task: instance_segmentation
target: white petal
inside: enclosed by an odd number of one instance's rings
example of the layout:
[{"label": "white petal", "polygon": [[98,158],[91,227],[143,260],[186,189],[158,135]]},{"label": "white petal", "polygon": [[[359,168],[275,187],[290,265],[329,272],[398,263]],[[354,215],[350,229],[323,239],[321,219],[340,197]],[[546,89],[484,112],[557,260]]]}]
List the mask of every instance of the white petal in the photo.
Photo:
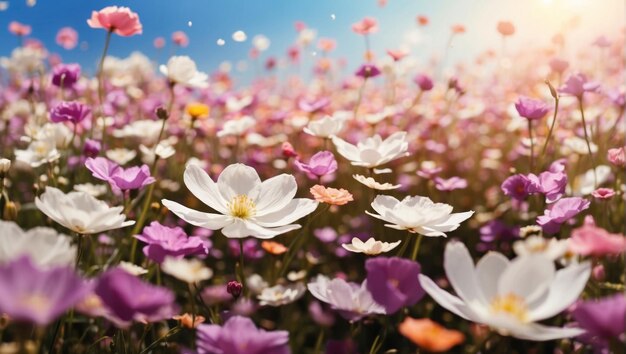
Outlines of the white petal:
[{"label": "white petal", "polygon": [[453,313],[467,320],[477,321],[478,319],[473,312],[462,300],[437,286],[430,278],[420,273],[418,277],[421,285],[425,292],[429,294],[438,304]]},{"label": "white petal", "polygon": [[444,257],[444,266],[447,277],[458,296],[471,306],[475,304],[485,304],[486,301],[478,283],[473,261],[464,243],[451,241],[446,246]]},{"label": "white petal", "polygon": [[227,207],[226,205],[227,201],[222,198],[217,185],[202,168],[194,164],[189,164],[186,169],[184,175],[184,182],[188,189],[200,200],[205,204],[217,211],[223,214],[227,214]]},{"label": "white petal", "polygon": [[509,260],[502,254],[495,252],[489,252],[479,260],[476,266],[476,273],[480,287],[487,301],[491,302],[498,293],[498,282],[500,277],[504,271],[509,265]]},{"label": "white petal", "polygon": [[514,294],[524,299],[527,305],[545,295],[555,275],[555,269],[553,261],[542,255],[529,255],[515,258],[500,277],[498,284],[498,294],[503,295]]},{"label": "white petal", "polygon": [[267,179],[255,188],[258,189],[258,196],[256,201],[257,215],[259,216],[267,214],[285,207],[294,197],[297,191],[297,186],[294,176],[283,174]]},{"label": "white petal", "polygon": [[[456,213],[450,214],[449,218],[443,222],[437,225],[432,227],[444,232],[452,231],[458,227],[460,223],[470,218],[474,213],[474,211],[467,211],[469,212]],[[447,229],[451,227],[453,229]]]},{"label": "white petal", "polygon": [[283,208],[274,212],[261,216],[256,216],[253,221],[264,227],[273,227],[282,226],[293,222],[313,212],[317,207],[319,203],[311,199],[303,198],[295,198]]},{"label": "white petal", "polygon": [[233,222],[231,217],[219,214],[206,213],[191,209],[173,201],[164,199],[160,202],[176,215],[187,222],[193,225],[213,230],[217,230],[222,228]]},{"label": "white petal", "polygon": [[520,339],[536,341],[545,341],[558,339],[576,337],[586,332],[582,329],[578,328],[563,327],[565,328],[546,326],[533,323],[518,329],[512,335]]},{"label": "white petal", "polygon": [[272,228],[266,228],[252,222],[246,221],[239,219],[234,219],[233,223],[223,228],[222,233],[229,238],[244,238],[250,236],[261,239],[269,239],[281,234],[300,228],[302,226],[295,224]]},{"label": "white petal", "polygon": [[238,195],[247,195],[254,200],[256,199],[256,195],[248,195],[250,191],[251,191],[258,185],[262,183],[255,169],[244,164],[236,163],[238,164],[233,164],[226,167],[219,176],[217,183],[220,192],[226,201],[230,201]]}]

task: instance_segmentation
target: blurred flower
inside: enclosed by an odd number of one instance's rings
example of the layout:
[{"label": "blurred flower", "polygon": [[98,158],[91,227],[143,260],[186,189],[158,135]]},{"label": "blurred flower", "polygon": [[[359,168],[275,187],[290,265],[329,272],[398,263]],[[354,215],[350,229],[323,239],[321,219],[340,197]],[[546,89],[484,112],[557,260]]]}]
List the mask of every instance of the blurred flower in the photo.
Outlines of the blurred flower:
[{"label": "blurred flower", "polygon": [[418,15],[416,18],[417,23],[421,26],[425,26],[429,24],[429,19],[427,16],[423,15]]},{"label": "blurred flower", "polygon": [[226,353],[233,354],[290,354],[291,352],[289,345],[289,332],[285,331],[267,331],[257,328],[250,318],[238,316],[232,316],[222,326],[211,324],[202,324],[197,327],[197,336],[196,343],[198,354]]},{"label": "blurred flower", "polygon": [[257,297],[261,306],[269,305],[270,306],[276,307],[292,303],[296,301],[302,297],[306,291],[304,284],[300,283],[293,283],[295,284],[283,285],[276,285],[272,287],[264,288]]},{"label": "blurred flower", "polygon": [[542,118],[547,114],[550,109],[547,104],[540,100],[532,99],[524,96],[520,96],[515,104],[515,107],[519,115],[529,120],[538,120]]},{"label": "blurred flower", "polygon": [[70,50],[75,48],[78,42],[78,32],[70,27],[63,27],[57,32],[56,39],[56,43],[60,46],[67,50]]},{"label": "blurred flower", "polygon": [[565,192],[568,180],[566,174],[562,172],[558,172],[554,173],[547,171],[537,176],[531,173],[527,176],[529,183],[528,190],[531,194],[538,193],[544,194],[546,199],[546,203],[550,204],[555,202],[561,198]]},{"label": "blurred flower", "polygon": [[241,136],[248,132],[248,130],[257,124],[256,120],[249,116],[245,116],[237,119],[232,119],[225,122],[221,130],[217,132],[217,137],[232,136]]},{"label": "blurred flower", "polygon": [[198,315],[193,315],[188,313],[184,313],[186,314],[173,316],[172,319],[180,321],[180,325],[186,328],[193,329],[191,328],[196,328],[201,324],[205,322],[206,318],[202,316]]},{"label": "blurred flower", "polygon": [[517,174],[509,177],[502,183],[501,188],[505,195],[517,200],[522,201],[526,199],[531,194],[531,183],[528,177],[521,174]]},{"label": "blurred flower", "polygon": [[518,257],[533,254],[540,254],[554,261],[564,256],[567,252],[569,248],[569,239],[560,240],[555,238],[546,239],[540,236],[532,235],[513,243],[513,249]]},{"label": "blurred flower", "polygon": [[428,76],[424,74],[419,74],[414,77],[413,81],[419,86],[420,90],[425,91],[430,91],[434,86],[432,79]]},{"label": "blurred flower", "polygon": [[398,49],[400,50],[388,50],[386,51],[389,56],[396,62],[401,60],[409,54],[407,51],[402,50]]},{"label": "blurred flower", "polygon": [[189,284],[193,284],[210,279],[213,275],[213,271],[205,266],[202,261],[195,259],[173,258],[175,257],[166,256],[161,265],[161,268],[163,272]]},{"label": "blurred flower", "polygon": [[354,200],[352,194],[348,191],[344,189],[338,189],[327,187],[320,185],[316,185],[312,187],[311,186],[310,191],[314,198],[317,202],[326,203],[332,205],[344,205],[349,202]]},{"label": "blurred flower", "polygon": [[450,191],[458,189],[465,189],[468,185],[467,180],[456,176],[448,179],[444,179],[440,177],[435,177],[434,180],[436,189],[442,191]]},{"label": "blurred flower", "polygon": [[354,179],[363,184],[369,188],[377,190],[391,190],[396,189],[401,187],[401,184],[393,185],[389,183],[382,183],[382,184],[376,181],[371,177],[364,177],[366,176],[356,174],[352,176]]},{"label": "blurred flower", "polygon": [[565,60],[562,60],[558,58],[554,58],[550,60],[549,64],[552,70],[555,72],[562,74],[569,66],[569,62]]},{"label": "blurred flower", "polygon": [[384,242],[376,240],[373,238],[369,238],[365,243],[357,237],[353,237],[350,244],[345,243],[341,245],[343,248],[351,252],[358,253],[362,253],[370,256],[388,252],[392,250],[398,246],[402,241],[398,241],[391,243]]},{"label": "blurred flower", "polygon": [[514,34],[515,32],[515,27],[511,22],[507,21],[499,21],[497,25],[497,29],[499,33],[503,36],[510,36]]},{"label": "blurred flower", "polygon": [[196,64],[192,59],[187,56],[173,56],[168,60],[167,65],[162,65],[158,68],[162,74],[166,76],[171,83],[197,88],[204,88],[208,87],[208,75],[197,70]]},{"label": "blurred flower", "polygon": [[337,169],[337,162],[332,152],[328,151],[320,151],[311,157],[308,164],[302,162],[298,160],[294,161],[295,166],[301,171],[306,173],[312,179],[318,179],[327,175],[334,173]]},{"label": "blurred flower", "polygon": [[140,189],[157,181],[156,179],[150,175],[150,168],[146,165],[129,167],[125,169],[113,162],[103,157],[97,157],[95,158],[87,158],[85,165],[92,173],[93,176],[110,184],[113,190],[120,190],[124,191],[129,190]]},{"label": "blurred flower", "polygon": [[161,37],[156,37],[153,41],[153,45],[156,49],[160,49],[164,47],[166,43],[165,38]]},{"label": "blurred flower", "polygon": [[618,339],[626,332],[626,296],[622,293],[618,293],[613,295],[604,297],[599,299],[590,299],[577,304],[572,312],[572,315],[576,321],[577,325],[587,332],[582,336],[588,338],[595,344],[599,344],[608,349],[609,341],[613,339]]},{"label": "blurred flower", "polygon": [[563,198],[554,203],[549,205],[545,210],[543,215],[537,217],[537,224],[540,225],[545,233],[553,234],[559,231],[562,224],[574,217],[584,210],[589,209],[590,201],[577,197],[571,197],[569,198]]},{"label": "blurred flower", "polygon": [[570,239],[569,250],[577,255],[599,257],[614,255],[618,255],[626,252],[626,237],[621,234],[613,234],[604,229],[597,226],[592,216],[588,215],[585,219],[584,224],[580,227],[572,230]]},{"label": "blurred flower", "polygon": [[612,198],[616,193],[613,189],[609,188],[599,188],[595,190],[590,194],[594,197],[594,198],[602,200],[607,200]]},{"label": "blurred flower", "polygon": [[458,213],[452,213],[452,206],[442,203],[433,203],[428,197],[414,196],[407,196],[401,201],[393,197],[384,195],[378,195],[371,204],[372,208],[379,214],[372,213],[366,210],[366,214],[390,223],[384,226],[400,230],[406,230],[412,233],[416,233],[431,237],[438,236],[446,237],[445,232],[449,232],[457,229],[460,225],[460,223],[468,219],[473,215],[473,211]]},{"label": "blurred flower", "polygon": [[330,53],[331,52],[336,48],[337,44],[335,39],[329,38],[319,38],[317,45],[318,49],[319,49],[326,53]]},{"label": "blurred flower", "polygon": [[73,266],[75,262],[76,251],[76,247],[71,245],[71,239],[68,235],[60,234],[55,230],[47,227],[36,227],[24,232],[18,225],[13,222],[5,221],[0,221],[0,264],[9,262],[25,255],[29,256],[30,258],[37,267],[46,268],[53,266]]},{"label": "blurred flower", "polygon": [[316,301],[311,301],[308,307],[309,314],[315,323],[321,326],[326,327],[331,327],[335,322],[335,317],[333,313],[322,306],[320,302]]},{"label": "blurred flower", "polygon": [[589,82],[584,74],[576,73],[569,76],[564,84],[559,88],[559,92],[565,94],[581,98],[585,92],[595,92],[599,88],[600,84],[596,82]]},{"label": "blurred flower", "polygon": [[613,148],[608,150],[607,154],[607,158],[610,163],[617,167],[622,167],[622,168],[626,166],[626,152],[625,154],[626,147],[621,147],[619,148]]},{"label": "blurred flower", "polygon": [[127,7],[108,6],[97,12],[93,10],[91,18],[86,21],[91,28],[102,28],[121,36],[130,36],[142,33],[142,25],[140,22],[138,14],[133,12]]},{"label": "blurred flower", "polygon": [[123,270],[134,276],[139,276],[144,275],[148,273],[148,270],[142,267],[132,263],[123,261],[119,263],[118,267]]},{"label": "blurred flower", "polygon": [[306,112],[311,113],[317,112],[322,110],[330,104],[330,100],[325,97],[323,98],[313,100],[301,99],[298,102],[298,108]]},{"label": "blurred flower", "polygon": [[420,285],[418,278],[421,270],[419,263],[402,258],[394,257],[377,257],[369,259],[365,262],[365,268],[367,272],[367,288],[371,292],[373,299],[384,307],[388,315],[395,313],[403,307],[407,307],[415,305],[424,295],[424,291]]},{"label": "blurred flower", "polygon": [[187,47],[189,43],[189,39],[185,33],[186,32],[180,31],[175,31],[174,33],[173,31],[171,38],[173,43],[178,46],[181,47]]},{"label": "blurred flower", "polygon": [[355,73],[355,75],[363,78],[366,79],[375,77],[381,74],[381,71],[375,65],[369,64],[365,64],[361,66],[360,66],[358,70]]},{"label": "blurred flower", "polygon": [[210,111],[210,107],[207,105],[200,103],[189,103],[186,107],[186,112],[193,120],[198,119],[207,118],[209,115]]},{"label": "blurred flower", "polygon": [[208,254],[208,250],[207,243],[199,237],[193,236],[189,238],[182,228],[178,227],[172,228],[161,225],[158,221],[154,221],[148,226],[144,227],[142,234],[138,235],[134,235],[135,238],[148,244],[143,249],[144,255],[154,262],[161,263],[167,257],[172,257],[181,258],[185,256],[200,255],[204,255]]},{"label": "blurred flower", "polygon": [[260,52],[266,51],[270,46],[270,40],[265,36],[261,34],[259,35],[255,35],[252,39],[252,44],[254,48]]},{"label": "blurred flower", "polygon": [[288,249],[287,247],[280,243],[272,241],[264,241],[262,242],[261,243],[261,247],[267,252],[273,255],[279,255],[285,253]]},{"label": "blurred flower", "polygon": [[331,137],[333,142],[337,148],[337,152],[345,158],[351,161],[351,165],[362,166],[368,168],[374,168],[401,157],[408,156],[408,141],[406,132],[396,132],[383,141],[379,134],[372,137],[367,138],[363,141],[353,145],[336,136]]},{"label": "blurred flower", "polygon": [[[137,151],[133,149],[119,148],[114,148],[110,149],[107,149],[105,153],[106,157],[116,163],[120,165],[124,165],[133,160],[137,155]],[[111,161],[108,162],[111,163]]]},{"label": "blurred flower", "polygon": [[329,138],[338,134],[343,129],[344,125],[344,121],[342,118],[333,116],[325,116],[324,118],[314,121],[308,123],[307,127],[303,128],[303,131],[308,134],[311,135],[324,138]]},{"label": "blurred flower", "polygon": [[352,29],[355,33],[363,35],[367,35],[372,33],[376,33],[378,30],[378,24],[376,19],[371,17],[365,17],[360,21],[356,23],[352,24]]},{"label": "blurred flower", "polygon": [[229,238],[242,238],[250,236],[266,239],[300,228],[300,225],[291,223],[312,212],[317,208],[318,203],[306,198],[293,198],[297,190],[297,185],[293,176],[284,174],[269,179],[262,183],[254,168],[241,164],[230,165],[223,170],[216,184],[203,169],[191,163],[185,170],[184,181],[187,187],[197,198],[220,214],[199,212],[167,199],[162,200],[163,205],[179,217],[193,225],[213,230],[222,229],[222,233]]},{"label": "blurred flower", "polygon": [[357,321],[366,316],[377,314],[386,314],[385,310],[383,306],[375,302],[367,288],[367,281],[364,281],[361,285],[346,281],[340,278],[336,278],[332,280],[325,276],[320,274],[311,282],[307,286],[312,295],[319,300],[330,305],[335,310],[344,318],[350,321]]},{"label": "blurred flower", "polygon": [[8,28],[10,33],[14,34],[14,35],[22,37],[23,36],[27,36],[31,33],[32,29],[31,26],[15,21],[11,21]]},{"label": "blurred flower", "polygon": [[58,87],[65,88],[70,88],[74,86],[80,77],[81,69],[80,64],[59,64],[54,67],[52,71],[52,84]]},{"label": "blurred flower", "polygon": [[40,211],[56,222],[69,229],[81,235],[102,233],[102,232],[125,227],[133,225],[136,221],[126,220],[126,216],[122,212],[124,207],[110,207],[105,203],[84,192],[70,192],[66,194],[54,187],[47,186],[44,192],[40,196],[35,198],[35,204]]},{"label": "blurred flower", "polygon": [[406,317],[398,327],[398,332],[426,351],[431,352],[447,352],[453,347],[461,343],[466,339],[463,333],[455,330],[450,330],[427,318],[421,319],[415,319],[411,317]]},{"label": "blurred flower", "polygon": [[460,24],[456,24],[451,27],[451,29],[453,34],[461,34],[466,32],[466,27]]},{"label": "blurred flower", "polygon": [[589,262],[575,263],[556,272],[553,261],[541,255],[522,256],[510,261],[500,253],[492,252],[486,254],[475,266],[467,248],[460,242],[451,241],[447,243],[444,258],[444,266],[447,277],[458,297],[443,290],[428,277],[420,273],[419,277],[422,287],[439,305],[463,318],[492,327],[501,334],[532,341],[544,341],[577,336],[585,331],[578,328],[568,328],[550,327],[535,323],[561,313],[576,300],[584,288],[589,277],[591,269]]},{"label": "blurred flower", "polygon": [[71,102],[62,102],[50,110],[50,117],[51,121],[56,123],[63,122],[72,122],[74,125],[79,123],[91,114],[91,109],[87,106],[79,102],[73,101]]}]

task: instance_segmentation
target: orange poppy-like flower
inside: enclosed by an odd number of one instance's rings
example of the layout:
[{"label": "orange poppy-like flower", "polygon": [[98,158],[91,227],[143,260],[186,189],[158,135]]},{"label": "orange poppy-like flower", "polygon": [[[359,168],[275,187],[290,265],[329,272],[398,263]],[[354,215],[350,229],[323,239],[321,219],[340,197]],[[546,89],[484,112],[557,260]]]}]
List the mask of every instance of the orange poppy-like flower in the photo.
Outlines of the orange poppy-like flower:
[{"label": "orange poppy-like flower", "polygon": [[287,247],[280,243],[272,241],[264,241],[261,243],[261,247],[267,252],[274,255],[279,255],[285,253],[288,249]]},{"label": "orange poppy-like flower", "polygon": [[510,36],[514,34],[515,32],[515,27],[511,22],[507,21],[499,21],[497,25],[497,29],[500,34],[504,36]]},{"label": "orange poppy-like flower", "polygon": [[333,205],[344,205],[349,202],[354,200],[351,193],[344,189],[327,188],[321,185],[314,185],[310,190],[316,201]]},{"label": "orange poppy-like flower", "polygon": [[457,25],[453,25],[452,28],[451,27],[453,33],[457,34],[461,34],[466,32],[466,30],[464,26],[460,24],[455,24]]},{"label": "orange poppy-like flower", "polygon": [[210,108],[208,105],[200,103],[191,103],[187,105],[186,110],[187,114],[193,118],[194,119],[200,119],[208,117],[208,116],[210,112]]},{"label": "orange poppy-like flower", "polygon": [[429,18],[426,16],[422,15],[418,15],[416,18],[417,23],[421,26],[425,26],[429,24]]},{"label": "orange poppy-like flower", "polygon": [[454,330],[450,330],[429,319],[415,319],[408,316],[398,327],[399,332],[414,343],[427,351],[436,352],[444,352],[461,343],[465,340],[465,336],[461,332]]},{"label": "orange poppy-like flower", "polygon": [[198,315],[195,316],[195,321],[193,316],[188,313],[184,313],[186,314],[174,316],[173,318],[174,320],[178,320],[183,327],[190,328],[195,328],[206,320],[205,317]]}]

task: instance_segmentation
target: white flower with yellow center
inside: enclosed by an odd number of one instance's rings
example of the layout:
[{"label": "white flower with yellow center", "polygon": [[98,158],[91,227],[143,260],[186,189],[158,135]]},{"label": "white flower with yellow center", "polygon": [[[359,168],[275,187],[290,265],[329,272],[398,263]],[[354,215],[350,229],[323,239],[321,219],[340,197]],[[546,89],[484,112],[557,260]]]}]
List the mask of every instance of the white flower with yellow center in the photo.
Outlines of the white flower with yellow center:
[{"label": "white flower with yellow center", "polygon": [[378,182],[371,177],[366,177],[362,175],[356,174],[352,177],[359,182],[372,189],[379,190],[391,190],[396,189],[401,187],[401,184],[393,185],[389,183],[382,183],[382,184]]},{"label": "white flower with yellow center", "polygon": [[274,307],[288,304],[296,301],[303,296],[306,291],[306,288],[303,283],[293,283],[295,284],[283,285],[277,285],[263,289],[257,297],[261,306],[269,305]]},{"label": "white flower with yellow center", "polygon": [[333,142],[337,148],[337,152],[345,158],[351,161],[351,165],[362,166],[368,168],[374,168],[401,157],[408,156],[408,141],[406,137],[407,132],[396,132],[384,140],[378,134],[354,145],[347,142],[336,136],[331,137]]},{"label": "white flower with yellow center", "polygon": [[441,289],[427,276],[420,274],[419,279],[423,288],[438,304],[457,315],[471,321],[487,325],[503,335],[509,335],[523,340],[543,341],[573,337],[583,334],[584,329],[551,327],[536,323],[560,313],[576,301],[585,286],[590,274],[591,268],[589,262],[577,263],[557,271],[552,260],[542,255],[535,254],[519,257],[510,261],[500,253],[492,252],[485,255],[475,266],[467,248],[460,242],[449,242],[446,247],[444,261],[446,276],[458,296],[455,296]]},{"label": "white flower with yellow center", "polygon": [[188,164],[184,173],[184,182],[188,189],[201,201],[219,213],[206,213],[188,208],[178,203],[166,199],[162,200],[163,205],[179,217],[193,225],[213,230],[221,229],[223,234],[229,238],[244,238],[250,236],[263,239],[268,239],[302,227],[294,222],[317,209],[318,202],[304,198],[293,198],[298,190],[294,176],[284,174],[273,177],[262,182],[256,171],[251,167],[241,164],[234,164],[226,167],[215,183],[202,168],[194,164]]},{"label": "white flower with yellow center", "polygon": [[351,244],[342,244],[343,248],[351,252],[358,253],[363,253],[367,255],[376,255],[388,252],[392,250],[398,246],[402,241],[398,241],[391,243],[384,242],[373,239],[375,238],[370,238],[365,242],[358,238],[354,237],[351,242]]}]

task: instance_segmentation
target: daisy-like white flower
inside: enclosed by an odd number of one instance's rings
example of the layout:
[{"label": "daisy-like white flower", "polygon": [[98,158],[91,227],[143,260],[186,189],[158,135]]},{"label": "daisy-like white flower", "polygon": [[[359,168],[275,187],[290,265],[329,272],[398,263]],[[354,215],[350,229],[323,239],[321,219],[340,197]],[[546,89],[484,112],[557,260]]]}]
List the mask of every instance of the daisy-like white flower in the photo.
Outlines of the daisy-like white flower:
[{"label": "daisy-like white flower", "polygon": [[84,183],[86,184],[80,184],[74,185],[74,190],[79,192],[83,192],[88,194],[96,198],[103,195],[107,192],[108,189],[106,185],[97,185],[89,183]]},{"label": "daisy-like white flower", "polygon": [[188,164],[184,173],[184,183],[194,195],[204,203],[219,213],[206,213],[191,209],[172,201],[164,199],[162,203],[175,214],[187,222],[193,225],[213,230],[221,229],[223,234],[229,238],[244,238],[250,236],[263,239],[268,239],[302,227],[294,222],[317,209],[318,202],[304,198],[294,198],[297,190],[296,180],[293,176],[285,174],[279,175],[262,182],[254,168],[241,164],[235,164],[225,167],[215,183],[202,168],[194,164]]},{"label": "daisy-like white flower", "polygon": [[118,148],[112,149],[107,150],[105,154],[107,158],[115,162],[120,165],[124,165],[134,159],[137,155],[137,151],[123,148]]},{"label": "daisy-like white flower", "polygon": [[578,328],[550,327],[536,323],[560,313],[576,301],[585,286],[591,271],[590,262],[576,263],[557,271],[553,261],[542,255],[531,255],[519,257],[510,261],[500,253],[492,252],[486,254],[475,266],[467,248],[461,242],[449,242],[446,247],[444,259],[444,266],[447,278],[458,296],[452,295],[438,287],[430,278],[420,273],[419,277],[422,287],[438,304],[457,315],[465,319],[490,326],[501,334],[527,340],[542,341],[572,337],[582,334],[584,331]]},{"label": "daisy-like white flower", "polygon": [[36,227],[24,232],[15,222],[0,221],[0,263],[5,263],[16,259],[26,255],[39,267],[63,266],[70,266],[74,264],[76,252],[76,248],[71,245],[71,239],[68,235],[59,234],[56,230],[46,227]]},{"label": "daisy-like white flower", "polygon": [[55,142],[50,140],[40,140],[31,142],[27,148],[23,150],[15,150],[15,155],[16,161],[25,163],[34,168],[36,168],[44,164],[53,162],[59,159],[61,156],[60,152],[57,150]]},{"label": "daisy-like white flower", "polygon": [[391,190],[396,189],[401,187],[401,184],[393,185],[389,183],[382,183],[382,184],[378,182],[371,177],[366,177],[362,175],[356,174],[352,177],[359,182],[372,189],[379,190]]},{"label": "daisy-like white flower", "polygon": [[561,240],[554,238],[547,239],[537,235],[533,235],[513,243],[513,249],[518,256],[521,256],[533,254],[541,254],[552,260],[556,260],[564,256],[567,252],[569,248],[569,239],[563,239]]},{"label": "daisy-like white flower", "polygon": [[329,138],[336,135],[341,132],[344,126],[344,120],[342,117],[330,116],[326,116],[323,118],[315,121],[309,122],[307,126],[302,130],[307,134],[323,138]]},{"label": "daisy-like white flower", "polygon": [[79,234],[94,234],[133,225],[136,221],[126,220],[122,206],[114,207],[110,207],[103,201],[99,200],[87,193],[83,192],[71,192],[66,194],[56,188],[48,186],[43,194],[35,199],[35,203],[38,208],[51,219],[65,227]]},{"label": "daisy-like white flower", "polygon": [[302,297],[306,291],[306,288],[303,283],[293,283],[295,284],[283,285],[277,285],[272,287],[264,288],[256,298],[260,301],[260,305],[264,306],[267,305],[276,307],[288,304],[296,301]]},{"label": "daisy-like white flower", "polygon": [[407,132],[396,132],[384,140],[378,135],[367,138],[356,145],[351,144],[335,136],[331,138],[337,149],[337,152],[350,161],[352,165],[361,166],[368,168],[374,168],[401,157],[408,156],[408,142],[406,139]]},{"label": "daisy-like white flower", "polygon": [[369,215],[390,223],[384,226],[400,230],[406,230],[410,232],[432,237],[439,236],[447,237],[445,233],[458,229],[460,223],[468,219],[473,215],[474,211],[470,211],[459,213],[452,213],[452,206],[444,203],[435,203],[427,197],[417,196],[408,196],[401,201],[393,197],[384,195],[378,195],[371,204],[372,207],[378,214],[365,211]]},{"label": "daisy-like white flower", "polygon": [[161,269],[166,273],[180,280],[190,284],[198,283],[199,282],[210,279],[213,275],[212,269],[207,268],[199,259],[189,259],[170,257],[166,257],[164,261],[161,265]]},{"label": "daisy-like white flower", "polygon": [[343,248],[351,252],[358,253],[363,253],[367,255],[376,255],[388,252],[392,250],[398,246],[402,241],[398,241],[391,243],[384,242],[373,239],[375,238],[370,238],[365,242],[356,237],[353,237],[351,243],[352,244],[342,244]]},{"label": "daisy-like white flower", "polygon": [[196,64],[189,56],[173,56],[168,60],[167,65],[161,65],[159,68],[160,72],[167,77],[170,82],[196,88],[204,88],[208,87],[208,75],[197,70]]},{"label": "daisy-like white flower", "polygon": [[117,138],[140,138],[144,143],[146,145],[152,146],[157,141],[163,122],[159,120],[153,120],[148,119],[144,120],[138,120],[134,121],[120,129],[113,130],[113,136]]},{"label": "daisy-like white flower", "polygon": [[123,270],[133,275],[138,277],[140,276],[148,273],[148,270],[142,267],[132,263],[123,261],[119,263],[118,267]]},{"label": "daisy-like white flower", "polygon": [[257,124],[256,120],[249,116],[245,116],[238,119],[233,119],[225,122],[222,129],[216,133],[218,137],[231,136],[241,136],[245,134],[252,127]]}]

